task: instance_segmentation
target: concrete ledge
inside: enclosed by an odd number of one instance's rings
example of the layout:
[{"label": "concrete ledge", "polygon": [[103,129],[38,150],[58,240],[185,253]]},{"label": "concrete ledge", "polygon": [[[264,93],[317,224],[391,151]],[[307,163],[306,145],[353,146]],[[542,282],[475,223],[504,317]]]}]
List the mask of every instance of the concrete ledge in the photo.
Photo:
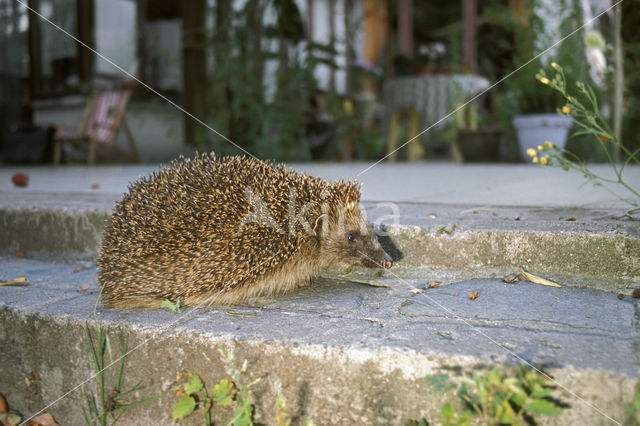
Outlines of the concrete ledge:
[{"label": "concrete ledge", "polygon": [[[521,267],[562,277],[568,284],[623,291],[640,283],[640,229],[634,221],[619,216],[620,212],[600,209],[501,207],[470,208],[466,206],[417,203],[394,203],[400,223],[385,225],[389,220],[382,220],[382,228],[388,236],[381,239],[384,246],[396,260],[395,274],[412,274],[407,269],[425,267],[459,269],[497,268],[510,269]],[[0,253],[11,254],[21,250],[29,257],[71,262],[78,259],[91,260],[96,256],[103,229],[117,195],[26,193],[4,192],[0,198]],[[364,206],[372,222],[377,222],[390,214],[390,203],[365,202]],[[454,230],[450,235],[437,230],[448,225]]]},{"label": "concrete ledge", "polygon": [[[125,388],[140,380],[149,385],[139,396],[152,396],[167,390],[179,371],[185,370],[200,374],[209,386],[227,376],[215,345],[220,341],[234,353],[236,365],[248,360],[247,381],[262,378],[255,388],[257,422],[272,424],[278,395],[286,396],[291,416],[314,419],[317,424],[401,424],[404,419],[424,417],[434,422],[444,399],[418,379],[428,374],[477,370],[496,364],[511,366],[524,359],[545,370],[563,386],[617,421],[623,420],[640,367],[639,300],[593,289],[550,288],[528,283],[506,284],[494,279],[471,280],[431,289],[412,298],[407,281],[388,278],[382,280],[391,287],[373,287],[319,279],[310,286],[275,299],[261,299],[250,305],[174,314],[167,311],[117,311],[98,308],[97,319],[108,327],[116,355],[123,338],[128,337],[130,351],[125,372]],[[28,259],[0,258],[2,276],[26,275],[32,283],[29,287],[0,287],[0,360],[4,373],[0,377],[0,388],[10,401],[20,401],[22,411],[33,413],[51,403],[92,374],[91,360],[83,328],[91,324],[98,291],[95,281],[95,268],[76,269],[77,265],[65,265]],[[542,424],[610,424],[610,420],[574,396],[558,388],[556,396],[570,406],[561,417]],[[168,424],[175,397],[168,397],[126,412],[122,424]],[[72,393],[48,409],[61,424],[80,423],[80,394]],[[26,386],[24,378],[35,374],[43,379]],[[472,301],[467,296],[468,291],[478,291],[481,297]],[[202,418],[195,414],[187,424],[198,424]],[[218,422],[229,419],[227,412],[219,412]],[[84,292],[80,285],[91,286]]]}]

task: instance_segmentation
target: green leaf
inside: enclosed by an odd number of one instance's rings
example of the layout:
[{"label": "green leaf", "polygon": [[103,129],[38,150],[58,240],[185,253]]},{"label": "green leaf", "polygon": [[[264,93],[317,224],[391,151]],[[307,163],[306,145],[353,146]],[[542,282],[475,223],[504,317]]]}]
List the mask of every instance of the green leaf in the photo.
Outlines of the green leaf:
[{"label": "green leaf", "polygon": [[561,414],[562,409],[556,406],[553,402],[543,399],[535,399],[527,405],[526,409],[532,414],[537,415],[541,415],[556,416]]},{"label": "green leaf", "polygon": [[456,387],[456,385],[449,380],[449,376],[446,374],[441,374],[439,375],[425,376],[420,380],[426,380],[430,385],[434,387],[435,392],[439,393]]},{"label": "green leaf", "polygon": [[230,423],[234,426],[248,426],[253,424],[252,419],[252,407],[248,407],[246,411],[244,406],[239,406],[235,411],[232,419]]},{"label": "green leaf", "polygon": [[229,380],[223,379],[214,386],[213,391],[213,398],[214,402],[220,405],[230,405],[233,401],[233,396],[234,384]]},{"label": "green leaf", "polygon": [[188,373],[188,382],[184,384],[184,389],[187,394],[191,395],[198,392],[204,388],[204,385],[200,377],[196,374]]},{"label": "green leaf", "polygon": [[536,391],[532,392],[532,396],[536,398],[544,398],[548,396],[552,393],[553,389],[545,388],[541,388],[543,389],[535,390]]},{"label": "green leaf", "polygon": [[409,420],[405,421],[404,426],[428,426],[428,422],[423,418],[418,421],[416,420]]},{"label": "green leaf", "polygon": [[165,299],[161,304],[161,308],[170,310],[174,313],[179,313],[180,311],[181,304],[183,299],[181,296],[175,303],[170,301],[171,300]]},{"label": "green leaf", "polygon": [[195,410],[196,406],[196,402],[194,398],[190,396],[182,396],[174,407],[172,414],[172,418],[176,420],[181,420],[190,414]]},{"label": "green leaf", "polygon": [[526,395],[519,394],[515,394],[511,396],[510,400],[514,403],[520,407],[523,407],[526,402]]},{"label": "green leaf", "polygon": [[447,225],[437,229],[438,234],[439,233],[443,233],[450,234],[453,232],[453,229],[451,225]]},{"label": "green leaf", "polygon": [[448,402],[447,402],[441,406],[441,415],[443,419],[450,419],[454,417],[455,417],[455,410],[453,406]]}]

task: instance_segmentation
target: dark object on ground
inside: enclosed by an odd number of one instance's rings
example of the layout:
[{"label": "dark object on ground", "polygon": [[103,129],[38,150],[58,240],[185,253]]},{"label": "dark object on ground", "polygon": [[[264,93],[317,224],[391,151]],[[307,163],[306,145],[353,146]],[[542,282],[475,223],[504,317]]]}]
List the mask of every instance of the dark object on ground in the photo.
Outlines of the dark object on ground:
[{"label": "dark object on ground", "polygon": [[52,161],[53,152],[52,139],[53,129],[49,127],[37,126],[20,124],[11,126],[5,130],[3,141],[5,161],[9,163],[40,163]]}]

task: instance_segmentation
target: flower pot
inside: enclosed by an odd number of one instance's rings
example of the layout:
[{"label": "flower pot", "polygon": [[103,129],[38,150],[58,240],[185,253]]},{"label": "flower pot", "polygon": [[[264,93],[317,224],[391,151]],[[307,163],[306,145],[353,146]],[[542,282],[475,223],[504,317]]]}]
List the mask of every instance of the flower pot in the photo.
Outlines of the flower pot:
[{"label": "flower pot", "polygon": [[499,161],[499,152],[502,135],[502,131],[497,129],[484,129],[470,130],[462,129],[457,131],[456,138],[454,141],[454,157],[460,162],[495,162]]},{"label": "flower pot", "polygon": [[533,114],[516,116],[513,121],[514,126],[517,132],[521,156],[526,162],[530,158],[527,154],[527,150],[531,148],[536,149],[538,145],[542,144],[546,141],[550,141],[561,148],[564,148],[568,134],[568,131],[572,124],[572,120],[570,118],[556,114]]}]

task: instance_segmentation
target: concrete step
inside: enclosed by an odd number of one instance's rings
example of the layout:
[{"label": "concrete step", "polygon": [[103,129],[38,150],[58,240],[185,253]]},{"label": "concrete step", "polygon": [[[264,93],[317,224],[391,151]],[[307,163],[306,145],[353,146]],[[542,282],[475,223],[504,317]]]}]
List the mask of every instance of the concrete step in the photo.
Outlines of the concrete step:
[{"label": "concrete step", "polygon": [[[370,218],[382,231],[381,242],[396,260],[396,274],[404,275],[403,270],[419,267],[437,267],[453,269],[476,269],[486,267],[509,268],[523,267],[535,271],[556,274],[572,285],[591,286],[621,292],[640,282],[640,228],[637,221],[624,217],[620,210],[572,208],[481,206],[417,203],[396,203],[367,201],[363,203]],[[10,254],[20,251],[30,257],[62,261],[91,260],[96,256],[104,225],[118,196],[111,194],[64,194],[3,192],[0,201],[0,253]],[[451,227],[452,233],[440,232],[447,226]]]},{"label": "concrete step", "polygon": [[[544,424],[606,424],[623,419],[640,366],[640,301],[602,290],[570,287],[552,288],[526,282],[506,284],[496,279],[472,279],[428,289],[412,297],[408,289],[424,287],[444,274],[434,269],[427,277],[410,279],[389,276],[377,279],[378,287],[319,278],[309,286],[275,299],[263,299],[249,305],[200,310],[187,309],[179,314],[159,310],[117,311],[96,307],[96,318],[108,329],[116,356],[123,339],[128,338],[130,351],[125,370],[126,387],[141,381],[149,386],[137,395],[150,396],[166,391],[180,370],[199,373],[209,386],[227,375],[216,346],[220,342],[235,355],[236,366],[247,360],[246,381],[262,378],[254,388],[257,421],[273,425],[276,400],[281,395],[287,398],[291,416],[314,419],[317,424],[399,424],[410,418],[436,419],[444,399],[419,378],[432,374],[479,371],[494,364],[510,366],[527,361],[551,375],[557,383],[556,397],[569,405],[562,416]],[[65,264],[5,256],[0,261],[1,278],[26,276],[32,284],[28,287],[0,287],[0,363],[3,367],[0,388],[10,401],[19,401],[24,412],[33,413],[46,407],[62,425],[80,423],[82,398],[79,392],[65,393],[92,376],[92,363],[83,328],[92,324],[94,308],[99,297],[95,268],[84,263]],[[169,424],[172,407],[177,399],[171,396],[125,412],[122,424]],[[41,377],[27,387],[24,377]],[[471,301],[467,292],[478,292],[479,297]],[[85,384],[85,392],[93,388],[95,380]],[[110,368],[108,377],[113,377],[117,367]],[[226,413],[219,413],[222,422]]]},{"label": "concrete step", "polygon": [[[30,193],[3,193],[0,202],[0,281],[26,276],[32,284],[27,287],[0,287],[0,390],[26,414],[46,407],[62,425],[82,422],[80,389],[67,393],[92,375],[92,363],[83,328],[96,317],[108,330],[117,356],[122,339],[128,338],[130,351],[125,370],[126,386],[142,381],[149,386],[137,395],[152,396],[167,390],[181,369],[199,374],[209,386],[228,375],[216,347],[219,342],[233,352],[237,366],[247,360],[246,381],[262,378],[254,388],[257,422],[273,424],[277,396],[284,396],[295,419],[312,418],[319,424],[401,424],[405,419],[425,417],[435,423],[445,398],[418,378],[431,374],[479,371],[493,365],[513,366],[526,361],[551,375],[558,384],[555,396],[569,406],[560,418],[548,419],[542,424],[609,424],[623,421],[640,368],[640,303],[628,295],[640,285],[640,232],[636,222],[624,218],[619,210],[597,209],[481,206],[446,204],[401,203],[399,221],[382,226],[389,235],[381,239],[398,262],[374,282],[378,287],[346,282],[332,275],[314,281],[312,285],[275,299],[260,299],[249,305],[172,313],[165,311],[116,311],[101,308],[93,261],[105,220],[116,196],[111,195]],[[122,424],[168,424],[176,397],[171,396],[125,411]],[[566,285],[556,289],[525,282],[504,284],[498,278],[521,267]],[[372,221],[391,213],[391,206],[370,201],[364,203]],[[444,284],[413,296],[408,290],[426,287],[435,280]],[[229,421],[228,413],[218,412],[217,422]],[[199,424],[202,418],[195,414],[188,421]],[[448,224],[452,234],[437,231]],[[479,298],[470,300],[468,292],[478,292]],[[25,378],[41,377],[27,386]],[[87,393],[96,381],[89,381],[84,388]]]}]

